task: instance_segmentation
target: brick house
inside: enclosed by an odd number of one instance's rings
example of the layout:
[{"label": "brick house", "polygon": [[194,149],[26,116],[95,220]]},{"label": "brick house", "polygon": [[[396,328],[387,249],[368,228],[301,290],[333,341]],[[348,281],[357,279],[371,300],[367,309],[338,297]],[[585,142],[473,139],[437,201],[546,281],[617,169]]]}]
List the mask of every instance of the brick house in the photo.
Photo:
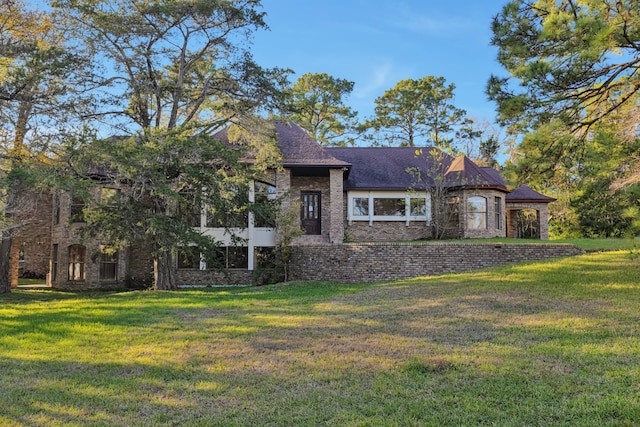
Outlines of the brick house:
[{"label": "brick house", "polygon": [[[463,238],[524,237],[548,238],[548,203],[554,200],[523,186],[511,193],[497,170],[477,165],[466,157],[455,157],[439,152],[437,161],[424,153],[433,153],[431,147],[418,152],[411,147],[324,148],[296,124],[277,120],[274,125],[283,159],[281,169],[270,171],[255,181],[248,198],[251,203],[285,196],[284,209],[295,207],[293,200],[299,203],[299,224],[304,233],[293,240],[292,246],[340,245],[346,242],[374,242],[434,239],[434,213],[437,204],[445,203],[447,213],[446,236]],[[102,252],[100,240],[82,245],[78,233],[83,224],[75,219],[83,206],[68,193],[59,193],[51,198],[47,237],[38,239],[49,246],[40,248],[49,260],[48,282],[53,287],[62,289],[111,288],[122,287],[129,283],[148,283],[151,277],[152,265],[149,248],[143,242],[115,253]],[[222,243],[220,265],[226,267],[221,270],[201,261],[178,256],[175,277],[180,285],[233,284],[252,283],[254,275],[272,255],[280,240],[277,225],[264,222],[249,213],[244,223],[234,228],[224,228],[210,220],[204,210],[194,226]],[[438,199],[432,189],[435,184],[446,188],[446,198]],[[100,190],[104,198],[117,189],[104,187]],[[213,136],[220,140],[228,140],[224,129]],[[23,238],[17,233],[15,246]],[[243,241],[240,247],[236,242],[238,237]]]}]

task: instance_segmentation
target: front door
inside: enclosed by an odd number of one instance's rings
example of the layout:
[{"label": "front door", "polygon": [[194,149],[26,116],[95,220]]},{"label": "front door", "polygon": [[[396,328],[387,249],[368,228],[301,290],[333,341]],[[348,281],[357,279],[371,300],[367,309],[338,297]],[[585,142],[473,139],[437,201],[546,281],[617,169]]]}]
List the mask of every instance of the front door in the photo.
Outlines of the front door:
[{"label": "front door", "polygon": [[321,235],[321,193],[315,191],[313,192],[309,191],[307,192],[301,192],[301,226],[307,235]]}]

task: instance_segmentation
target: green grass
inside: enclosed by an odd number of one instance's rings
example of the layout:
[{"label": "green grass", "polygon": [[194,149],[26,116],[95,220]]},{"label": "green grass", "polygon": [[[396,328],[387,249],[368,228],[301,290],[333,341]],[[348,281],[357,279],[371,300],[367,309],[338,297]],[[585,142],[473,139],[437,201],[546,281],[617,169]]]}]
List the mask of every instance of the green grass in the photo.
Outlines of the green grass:
[{"label": "green grass", "polygon": [[550,240],[528,239],[498,238],[491,238],[487,239],[466,239],[448,240],[443,242],[472,243],[509,243],[516,244],[520,243],[535,244],[572,244],[588,252],[628,250],[640,249],[640,238],[613,238],[589,239],[585,238],[581,239],[566,239]]},{"label": "green grass", "polygon": [[345,285],[319,282],[307,282],[255,288],[184,290],[176,292],[74,293],[17,290],[0,298],[0,426],[245,426],[249,425],[432,426],[488,425],[509,426],[577,425],[582,426],[633,426],[640,418],[640,259],[630,251],[596,253],[548,262],[528,263],[473,272],[376,284]]},{"label": "green grass", "polygon": [[44,279],[33,279],[19,278],[18,281],[18,286],[33,285],[41,285],[45,284],[46,280]]}]

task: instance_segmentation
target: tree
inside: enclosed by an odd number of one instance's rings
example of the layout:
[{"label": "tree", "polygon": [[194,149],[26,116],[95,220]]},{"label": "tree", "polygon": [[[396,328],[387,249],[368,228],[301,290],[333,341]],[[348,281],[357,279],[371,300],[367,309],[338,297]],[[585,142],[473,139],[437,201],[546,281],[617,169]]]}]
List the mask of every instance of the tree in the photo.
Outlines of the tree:
[{"label": "tree", "polygon": [[355,120],[357,113],[344,103],[344,99],[353,91],[354,83],[344,79],[335,78],[325,73],[305,73],[286,91],[287,100],[286,107],[289,117],[308,132],[312,137],[325,146],[342,146],[353,143],[353,139],[348,137],[348,133],[355,127]]},{"label": "tree", "polygon": [[[284,82],[281,70],[266,71],[256,65],[241,41],[253,31],[265,27],[258,0],[196,0],[187,2],[167,0],[152,2],[141,0],[58,0],[52,4],[76,27],[76,35],[93,52],[96,63],[104,63],[101,106],[90,118],[106,119],[127,137],[112,140],[98,139],[87,144],[82,140],[68,146],[76,177],[87,177],[88,162],[78,161],[92,157],[104,169],[112,180],[140,178],[130,183],[139,191],[137,202],[129,207],[142,209],[122,218],[123,224],[117,228],[112,221],[94,221],[115,243],[128,241],[124,237],[124,226],[136,232],[142,231],[153,247],[155,289],[176,289],[174,273],[176,245],[187,251],[190,241],[207,247],[206,241],[192,233],[188,215],[176,215],[174,208],[201,201],[212,205],[221,204],[234,192],[240,192],[247,177],[235,149],[215,142],[208,134],[231,123],[241,125],[254,122],[248,118],[259,109],[269,109],[276,101],[277,85]],[[244,147],[252,149],[257,158],[265,157],[257,151],[271,144],[270,133],[254,131]],[[237,140],[247,139],[247,133],[239,132]],[[140,222],[146,214],[148,219]]]},{"label": "tree", "polygon": [[45,11],[28,9],[23,2],[2,0],[0,5],[0,203],[3,212],[0,221],[2,240],[0,252],[0,292],[9,290],[9,257],[13,232],[23,225],[25,219],[32,209],[29,199],[38,183],[32,179],[34,172],[41,173],[51,161],[51,151],[60,140],[64,129],[69,127],[85,105],[76,95],[84,88],[82,82],[86,63],[83,57],[69,48],[65,34],[55,16]]},{"label": "tree", "polygon": [[[614,186],[615,182],[626,176],[634,161],[640,154],[640,140],[622,143],[615,131],[616,121],[613,115],[594,126],[589,138],[580,140],[580,149],[575,149],[578,138],[567,131],[564,123],[556,121],[540,127],[525,136],[517,148],[518,154],[516,163],[507,162],[505,174],[514,185],[525,182],[537,189],[557,199],[550,207],[550,231],[553,236],[562,238],[579,237],[603,237],[622,236],[633,232],[633,219],[628,216],[640,206],[639,185]],[[552,151],[546,147],[558,145]]]},{"label": "tree", "polygon": [[[579,0],[514,0],[509,2],[494,19],[492,44],[498,47],[498,60],[511,75],[506,78],[491,76],[486,90],[490,98],[497,102],[499,119],[505,124],[519,127],[525,131],[552,120],[559,120],[567,125],[572,132],[579,131],[583,134],[600,120],[626,105],[633,105],[636,101],[635,94],[640,87],[640,43],[640,3],[635,0],[601,0],[597,1]],[[627,122],[637,131],[639,110],[636,102]],[[517,81],[520,85],[515,88],[511,81]]]},{"label": "tree", "polygon": [[395,87],[387,91],[380,97],[375,100],[376,106],[374,112],[375,116],[364,123],[362,128],[372,130],[390,145],[415,146],[419,138],[426,138],[438,147],[445,147],[453,142],[451,134],[455,129],[465,123],[465,111],[454,106],[453,102],[455,84],[446,85],[444,77],[427,76],[417,80],[408,79],[398,82]]}]

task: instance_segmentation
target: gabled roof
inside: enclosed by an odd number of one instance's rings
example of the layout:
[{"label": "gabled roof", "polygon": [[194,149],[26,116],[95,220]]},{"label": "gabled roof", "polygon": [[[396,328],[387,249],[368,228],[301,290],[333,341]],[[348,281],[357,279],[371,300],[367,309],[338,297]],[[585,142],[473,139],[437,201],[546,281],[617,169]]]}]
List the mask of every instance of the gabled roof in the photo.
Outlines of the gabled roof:
[{"label": "gabled roof", "polygon": [[[336,168],[350,167],[351,165],[330,155],[323,146],[316,141],[302,128],[292,121],[274,120],[273,123],[277,136],[278,146],[283,156],[283,167],[291,168],[300,167],[313,167]],[[223,142],[229,142],[228,133],[228,127],[212,135],[213,137]]]},{"label": "gabled roof", "polygon": [[528,186],[523,184],[505,196],[505,202],[522,203],[550,203],[556,201],[556,199],[544,195],[532,189]]}]

